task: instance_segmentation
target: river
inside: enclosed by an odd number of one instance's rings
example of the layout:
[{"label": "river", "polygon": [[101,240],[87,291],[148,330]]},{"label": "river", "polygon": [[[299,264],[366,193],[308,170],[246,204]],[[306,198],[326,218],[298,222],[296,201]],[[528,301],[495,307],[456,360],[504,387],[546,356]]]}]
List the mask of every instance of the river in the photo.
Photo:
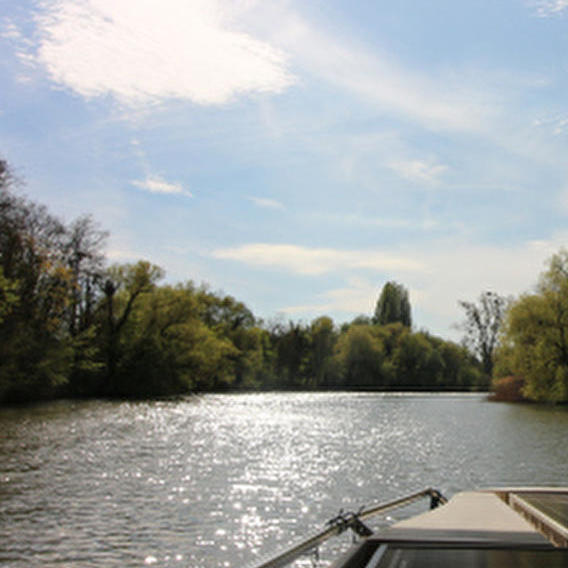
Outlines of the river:
[{"label": "river", "polygon": [[[322,526],[341,509],[352,510],[431,486],[450,496],[460,490],[497,485],[568,484],[568,410],[560,407],[488,403],[483,395],[437,395],[330,393],[274,393],[265,394],[207,395],[171,402],[62,401],[0,411],[0,564],[17,567],[38,566],[120,567],[139,566],[208,568],[244,566]],[[349,543],[345,536],[331,548]]]}]

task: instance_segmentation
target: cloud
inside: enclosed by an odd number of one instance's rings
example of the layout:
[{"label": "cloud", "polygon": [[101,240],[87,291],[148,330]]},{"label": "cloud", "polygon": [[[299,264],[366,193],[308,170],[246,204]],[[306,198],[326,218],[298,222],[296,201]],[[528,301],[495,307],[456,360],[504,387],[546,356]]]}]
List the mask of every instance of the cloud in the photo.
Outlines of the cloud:
[{"label": "cloud", "polygon": [[319,296],[322,301],[316,304],[289,306],[281,308],[279,311],[283,313],[293,315],[305,313],[322,313],[320,314],[335,312],[360,313],[371,314],[378,292],[377,285],[367,280],[358,278],[349,278],[345,287],[327,291]]},{"label": "cloud", "polygon": [[0,26],[0,37],[4,39],[21,41],[24,39],[20,30],[17,25],[8,19],[5,19]]},{"label": "cloud", "polygon": [[414,160],[389,163],[389,167],[394,171],[404,178],[413,182],[424,183],[431,185],[438,183],[440,176],[448,169],[447,166],[426,161]]},{"label": "cloud", "polygon": [[464,318],[458,304],[459,300],[475,301],[483,291],[490,290],[505,296],[515,296],[532,290],[545,266],[545,261],[558,251],[568,240],[568,233],[559,233],[546,240],[522,242],[515,246],[483,245],[448,239],[416,245],[411,254],[397,254],[397,250],[391,250],[387,253],[380,250],[370,251],[322,249],[313,249],[291,245],[247,245],[213,252],[216,258],[231,260],[275,270],[287,270],[301,277],[334,273],[334,278],[343,279],[344,284],[336,287],[320,290],[308,304],[288,304],[279,308],[282,313],[315,317],[326,314],[336,317],[348,314],[352,316],[360,313],[371,314],[381,287],[387,280],[396,280],[408,287],[416,326],[425,326],[437,334],[458,339],[459,335],[452,326]]},{"label": "cloud", "polygon": [[427,128],[449,130],[479,132],[489,125],[495,106],[486,88],[480,89],[472,86],[468,77],[462,73],[443,70],[426,72],[405,66],[399,62],[393,54],[379,48],[370,49],[355,40],[343,38],[335,32],[331,34],[312,25],[297,14],[289,12],[278,16],[279,28],[274,34],[275,40],[292,56],[296,66],[307,71],[310,75],[347,91],[364,101],[392,114],[396,114],[407,120],[417,121]]},{"label": "cloud", "polygon": [[[518,109],[524,104],[526,93],[543,89],[553,81],[544,71],[537,73],[493,67],[470,60],[465,63],[457,61],[454,65],[418,65],[404,61],[377,36],[371,45],[352,36],[340,22],[331,31],[318,22],[312,22],[289,9],[289,2],[275,17],[274,6],[271,2],[263,16],[257,19],[257,28],[288,53],[296,75],[301,78],[301,87],[334,92],[339,105],[345,96],[349,101],[349,109],[360,108],[373,112],[373,122],[385,117],[398,121],[396,131],[403,133],[406,145],[414,142],[408,135],[408,127],[419,126],[434,133],[474,135],[465,141],[477,143],[483,140],[514,154],[547,164],[562,160],[561,151],[545,136],[537,136],[526,127],[531,118]],[[337,157],[335,166],[343,177],[360,176],[357,166],[359,154],[355,152]],[[336,127],[338,113],[330,113],[324,104],[322,114]],[[406,153],[383,160],[386,164],[406,161]],[[311,119],[309,114],[295,124],[300,132]],[[326,146],[324,137],[318,137],[315,145]],[[323,130],[318,123],[317,131]],[[279,28],[273,27],[276,20]]]},{"label": "cloud", "polygon": [[276,209],[284,209],[284,205],[280,202],[276,200],[266,198],[250,197],[248,199],[258,206],[263,208]]},{"label": "cloud", "polygon": [[60,0],[41,4],[36,17],[39,40],[35,60],[44,67],[53,81],[86,98],[110,95],[127,105],[136,106],[171,99],[189,100],[202,105],[223,104],[238,95],[259,92],[280,93],[295,81],[287,69],[285,53],[241,31],[232,31],[223,2],[212,0],[165,0],[158,2],[143,0]]},{"label": "cloud", "polygon": [[190,191],[184,189],[182,185],[178,183],[173,183],[167,182],[161,178],[156,176],[149,176],[144,180],[140,180],[132,181],[131,184],[139,189],[153,193],[164,194],[175,194],[184,195],[188,197],[193,197]]},{"label": "cloud", "polygon": [[568,9],[568,0],[541,0],[536,3],[538,15],[542,17],[549,17],[559,15]]},{"label": "cloud", "polygon": [[[428,232],[440,229],[441,223],[431,218],[404,218],[382,217],[369,217],[353,213],[330,213],[314,212],[306,214],[311,220],[329,225],[354,227],[358,228],[365,227],[374,227],[384,229],[401,230],[424,231]],[[453,223],[450,228],[454,231],[462,229],[458,223]],[[445,222],[443,229],[449,228]]]},{"label": "cloud", "polygon": [[106,257],[110,260],[114,262],[135,262],[148,256],[140,251],[139,251],[123,246],[118,245],[117,247],[108,249],[106,252]]},{"label": "cloud", "polygon": [[416,271],[424,268],[420,261],[371,250],[344,250],[304,247],[295,245],[254,243],[232,248],[218,249],[212,252],[212,256],[219,259],[238,261],[250,265],[289,271],[299,274],[310,275],[319,275],[334,271],[358,269],[366,269],[386,271]]},{"label": "cloud", "polygon": [[553,134],[557,136],[564,134],[568,129],[568,117],[565,115],[556,115],[537,119],[533,122],[533,126],[537,128],[544,128],[548,130]]}]

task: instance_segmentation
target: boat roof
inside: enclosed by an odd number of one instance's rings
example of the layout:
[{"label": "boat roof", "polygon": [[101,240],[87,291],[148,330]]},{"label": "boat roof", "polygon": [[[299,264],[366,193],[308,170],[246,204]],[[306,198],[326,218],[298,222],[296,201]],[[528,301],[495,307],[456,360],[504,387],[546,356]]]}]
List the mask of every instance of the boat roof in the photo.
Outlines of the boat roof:
[{"label": "boat roof", "polygon": [[471,567],[495,565],[504,568],[522,565],[551,568],[568,566],[568,488],[500,488],[488,490],[457,493],[444,505],[428,512],[397,523],[387,529],[373,535],[351,550],[345,558],[332,566],[336,568],[396,568],[404,566],[408,568],[430,568],[436,566],[466,566]]},{"label": "boat roof", "polygon": [[431,541],[441,538],[445,541],[457,542],[461,540],[469,542],[475,541],[514,544],[521,542],[527,542],[531,544],[551,546],[549,542],[526,520],[516,512],[494,493],[484,492],[464,492],[456,495],[445,505],[428,512],[395,524],[379,535],[383,539],[409,540],[418,539]]}]

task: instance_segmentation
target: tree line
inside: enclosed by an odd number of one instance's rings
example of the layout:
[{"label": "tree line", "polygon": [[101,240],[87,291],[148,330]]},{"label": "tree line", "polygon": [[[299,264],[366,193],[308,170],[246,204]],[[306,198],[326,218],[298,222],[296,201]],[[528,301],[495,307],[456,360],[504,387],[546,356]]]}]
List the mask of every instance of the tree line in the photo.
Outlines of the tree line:
[{"label": "tree line", "polygon": [[206,391],[265,389],[426,389],[431,390],[484,388],[488,379],[479,361],[465,347],[421,331],[413,331],[407,290],[398,283],[388,282],[381,291],[374,314],[338,326],[326,315],[308,323],[275,321],[267,322],[258,319],[242,301],[189,280],[178,284],[163,284],[164,270],[146,260],[109,266],[103,250],[108,236],[91,216],[83,216],[65,225],[45,208],[21,196],[7,163],[0,160],[0,391],[0,402],[23,401],[54,397],[154,397]]}]

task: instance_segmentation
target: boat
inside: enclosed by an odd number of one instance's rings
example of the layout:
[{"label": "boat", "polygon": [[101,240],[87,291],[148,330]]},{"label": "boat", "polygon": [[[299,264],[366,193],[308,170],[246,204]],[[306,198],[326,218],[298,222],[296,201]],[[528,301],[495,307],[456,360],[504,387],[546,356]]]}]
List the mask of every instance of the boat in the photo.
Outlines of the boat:
[{"label": "boat", "polygon": [[[254,568],[280,568],[289,565],[302,555],[313,552],[326,540],[350,529],[358,540],[346,553],[331,564],[332,568],[530,568],[568,568],[568,488],[554,487],[508,487],[459,492],[448,500],[437,490],[430,488],[356,512],[346,513],[342,512],[328,522],[326,528],[292,547],[257,564]],[[375,532],[366,523],[367,519],[413,503],[424,498],[430,499],[430,510],[426,512],[395,523],[389,527]]]}]

